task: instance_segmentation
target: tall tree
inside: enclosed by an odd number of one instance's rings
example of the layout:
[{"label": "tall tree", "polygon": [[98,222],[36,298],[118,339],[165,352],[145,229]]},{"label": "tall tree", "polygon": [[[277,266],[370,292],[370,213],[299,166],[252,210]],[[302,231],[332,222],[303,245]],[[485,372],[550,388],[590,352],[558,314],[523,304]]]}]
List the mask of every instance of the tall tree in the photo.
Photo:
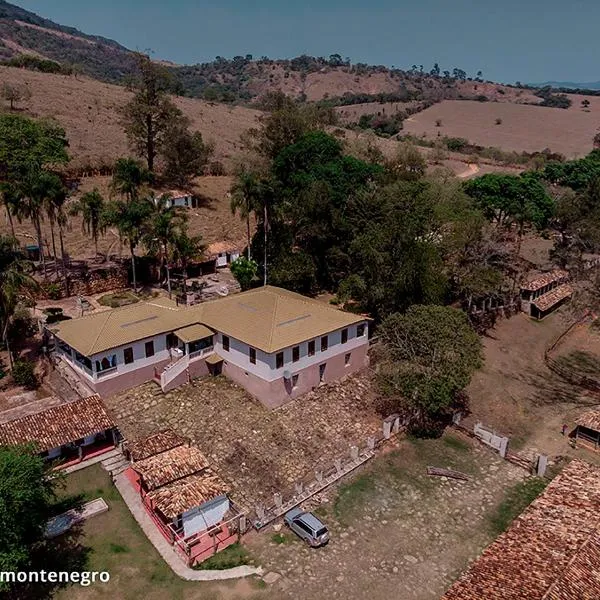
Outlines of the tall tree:
[{"label": "tall tree", "polygon": [[[52,465],[36,455],[34,449],[26,446],[5,446],[0,448],[0,566],[3,572],[55,570],[82,571],[86,565],[86,553],[77,542],[77,533],[68,532],[58,545],[55,540],[45,540],[44,533],[48,519],[65,510],[80,510],[81,498],[71,496],[58,496],[57,492],[61,486],[62,478],[51,470]],[[14,586],[4,580],[0,585],[0,591],[4,597],[27,598],[47,598],[52,596],[59,584],[35,584],[19,583]]]},{"label": "tall tree", "polygon": [[124,106],[122,113],[122,122],[130,144],[132,148],[138,155],[147,161],[148,170],[153,173],[155,169],[155,159],[162,149],[166,132],[176,123],[184,119],[183,115],[167,95],[169,87],[169,76],[165,68],[155,63],[146,55],[137,53],[138,78],[135,82],[133,99]]},{"label": "tall tree", "polygon": [[18,241],[13,237],[0,236],[0,324],[3,342],[7,349],[11,370],[13,362],[12,350],[9,346],[8,332],[14,314],[21,297],[29,292],[37,289],[38,285],[31,275],[32,265],[18,248]]},{"label": "tall tree", "polygon": [[188,265],[193,261],[201,257],[205,248],[200,235],[193,236],[189,236],[187,230],[183,229],[172,241],[173,249],[173,260],[179,264],[182,270],[183,278],[183,290],[187,290]]},{"label": "tall tree", "polygon": [[151,254],[159,258],[160,268],[160,277],[162,282],[163,273],[166,273],[166,278],[169,297],[171,296],[170,262],[173,254],[172,250],[174,241],[185,232],[186,215],[175,208],[170,208],[170,195],[164,195],[159,197],[154,197],[150,199],[153,209],[148,219],[143,239],[145,246]]},{"label": "tall tree", "polygon": [[246,221],[247,246],[247,259],[251,260],[251,226],[250,221],[252,213],[260,204],[260,196],[261,192],[260,177],[256,172],[250,171],[243,168],[237,174],[231,190],[231,207],[232,213],[239,213],[241,218]]},{"label": "tall tree", "polygon": [[105,232],[105,223],[102,218],[103,213],[105,209],[105,200],[96,187],[94,190],[86,193],[70,207],[70,213],[74,215],[82,214],[82,228],[83,232],[91,236],[94,242],[95,251],[95,255],[98,256],[98,237]]},{"label": "tall tree", "polygon": [[214,150],[214,145],[204,141],[201,132],[190,132],[186,121],[180,119],[166,130],[161,153],[164,163],[164,179],[170,184],[185,188],[189,186],[194,177],[202,174]]},{"label": "tall tree", "polygon": [[403,314],[392,314],[382,324],[379,331],[382,343],[378,374],[378,381],[383,393],[394,398],[403,408],[412,412],[418,421],[438,418],[444,415],[457,399],[458,394],[468,385],[473,374],[482,364],[483,357],[481,340],[469,324],[466,315],[463,311],[450,307],[413,305]]},{"label": "tall tree", "polygon": [[104,226],[115,226],[119,233],[120,238],[127,241],[129,247],[131,259],[133,287],[137,293],[136,260],[135,250],[145,233],[153,210],[152,204],[146,199],[141,199],[137,198],[128,202],[120,201],[115,201],[109,202],[103,214],[103,222]]}]

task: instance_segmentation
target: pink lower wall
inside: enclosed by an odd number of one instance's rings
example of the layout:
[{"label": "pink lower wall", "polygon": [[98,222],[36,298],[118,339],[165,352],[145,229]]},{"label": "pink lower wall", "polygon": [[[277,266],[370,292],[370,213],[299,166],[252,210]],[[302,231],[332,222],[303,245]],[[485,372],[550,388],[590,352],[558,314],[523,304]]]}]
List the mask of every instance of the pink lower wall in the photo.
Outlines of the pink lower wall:
[{"label": "pink lower wall", "polygon": [[169,362],[168,359],[127,372],[119,375],[97,380],[93,383],[86,379],[86,383],[92,387],[101,397],[108,397],[122,391],[152,380],[154,377],[155,368],[160,373]]},{"label": "pink lower wall", "polygon": [[[266,381],[225,360],[223,366],[223,374],[246,389],[250,394],[254,396],[267,408],[276,408],[297,397],[309,392],[320,384],[319,377],[319,364],[314,365],[293,373],[298,376],[297,386],[292,389],[291,381],[287,381],[282,378],[272,381]],[[368,343],[351,350],[351,365],[345,366],[345,352],[334,356],[325,361],[326,367],[323,383],[328,383],[361,370],[368,365]]]},{"label": "pink lower wall", "polygon": [[[293,373],[298,376],[297,385],[293,389],[291,381],[280,378],[273,381],[264,380],[229,362],[223,361],[222,373],[241,386],[268,408],[276,408],[297,397],[319,386],[319,363]],[[154,379],[155,368],[160,372],[168,364],[167,360],[103,380],[96,381],[92,386],[99,395],[107,397]],[[369,364],[368,351],[368,343],[351,350],[351,363],[345,366],[345,352],[335,355],[327,360],[323,382],[328,383],[361,370]],[[187,383],[190,379],[208,375],[209,371],[205,360],[199,359],[190,362],[188,369],[170,382],[164,391],[169,391]]]}]

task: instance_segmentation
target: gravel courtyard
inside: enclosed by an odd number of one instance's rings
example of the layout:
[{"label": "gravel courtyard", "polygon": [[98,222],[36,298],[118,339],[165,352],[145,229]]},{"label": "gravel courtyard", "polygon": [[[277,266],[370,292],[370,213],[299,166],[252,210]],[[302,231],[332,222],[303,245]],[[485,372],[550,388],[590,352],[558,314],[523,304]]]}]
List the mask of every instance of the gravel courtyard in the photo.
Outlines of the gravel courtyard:
[{"label": "gravel courtyard", "polygon": [[268,506],[273,500],[273,492],[291,493],[294,489],[294,482],[313,479],[315,470],[332,466],[337,458],[348,455],[350,445],[366,446],[368,436],[381,435],[382,421],[376,410],[376,401],[369,375],[363,374],[332,384],[323,386],[277,410],[268,410],[239,387],[223,377],[204,377],[163,395],[152,382],[108,399],[106,403],[115,416],[120,429],[128,439],[134,439],[169,426],[196,443],[222,478],[231,486],[230,496],[241,506],[252,510],[259,501]]},{"label": "gravel courtyard", "polygon": [[[358,475],[330,492],[330,500],[315,510],[332,530],[332,541],[324,548],[311,550],[285,528],[247,536],[248,546],[264,568],[280,575],[270,590],[273,598],[292,598],[296,600],[323,598],[364,599],[437,600],[446,589],[495,536],[489,521],[506,491],[524,478],[524,471],[504,461],[491,451],[455,434],[448,434],[440,440],[403,441],[397,449],[377,458]],[[427,465],[455,468],[469,474],[468,482],[428,476],[425,471]]]}]

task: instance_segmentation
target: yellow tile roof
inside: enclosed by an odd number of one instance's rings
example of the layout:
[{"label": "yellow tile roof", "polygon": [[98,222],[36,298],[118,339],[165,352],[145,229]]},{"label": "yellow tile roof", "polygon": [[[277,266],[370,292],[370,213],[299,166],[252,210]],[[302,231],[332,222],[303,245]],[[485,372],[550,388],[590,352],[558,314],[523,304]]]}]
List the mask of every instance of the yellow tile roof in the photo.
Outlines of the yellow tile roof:
[{"label": "yellow tile roof", "polygon": [[195,306],[202,312],[201,321],[216,330],[264,351],[271,353],[365,320],[364,316],[341,311],[319,301],[274,286],[266,286]]},{"label": "yellow tile roof", "polygon": [[186,342],[190,342],[198,340],[214,335],[215,332],[207,327],[201,324],[194,324],[183,328],[179,329],[174,332],[181,341]]},{"label": "yellow tile roof", "polygon": [[266,286],[260,288],[203,303],[190,307],[170,307],[154,302],[143,302],[59,323],[51,328],[58,337],[84,355],[89,356],[142,339],[188,327],[199,323],[268,353],[272,353],[365,320],[364,316],[344,312],[321,302],[277,287]]}]

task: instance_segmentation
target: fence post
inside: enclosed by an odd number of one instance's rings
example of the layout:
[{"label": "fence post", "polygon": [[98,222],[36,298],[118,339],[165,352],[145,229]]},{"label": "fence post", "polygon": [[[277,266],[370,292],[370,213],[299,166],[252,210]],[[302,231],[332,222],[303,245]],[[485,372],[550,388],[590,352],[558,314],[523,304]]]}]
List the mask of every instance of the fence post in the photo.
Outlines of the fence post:
[{"label": "fence post", "polygon": [[543,477],[545,474],[547,466],[548,458],[547,456],[543,455],[539,455],[538,457],[536,473],[538,477]]},{"label": "fence post", "polygon": [[350,446],[350,456],[352,460],[357,460],[358,458],[358,447],[354,445]]},{"label": "fence post", "polygon": [[390,439],[391,435],[391,431],[392,425],[389,421],[384,420],[383,423],[383,435],[386,440]]},{"label": "fence post", "polygon": [[371,436],[367,438],[367,445],[368,449],[372,451],[373,450],[375,449],[376,441],[375,437]]},{"label": "fence post", "polygon": [[263,505],[262,504],[258,504],[257,506],[256,504],[256,512],[259,522],[263,522],[265,518],[265,509]]}]

